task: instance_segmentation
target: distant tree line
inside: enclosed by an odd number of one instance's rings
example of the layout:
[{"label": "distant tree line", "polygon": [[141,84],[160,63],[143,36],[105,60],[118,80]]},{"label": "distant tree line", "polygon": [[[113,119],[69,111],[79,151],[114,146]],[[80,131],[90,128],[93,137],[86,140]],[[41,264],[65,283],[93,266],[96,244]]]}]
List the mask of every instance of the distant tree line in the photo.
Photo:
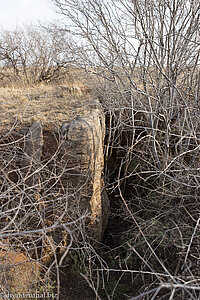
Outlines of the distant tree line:
[{"label": "distant tree line", "polygon": [[68,71],[68,67],[73,65],[73,63],[77,60],[77,56],[72,40],[69,36],[67,30],[59,30],[56,25],[47,27],[39,26],[31,26],[19,27],[12,31],[4,30],[0,31],[0,85],[4,85],[11,84],[17,81],[26,84],[36,84],[42,82],[50,82],[62,79]]}]

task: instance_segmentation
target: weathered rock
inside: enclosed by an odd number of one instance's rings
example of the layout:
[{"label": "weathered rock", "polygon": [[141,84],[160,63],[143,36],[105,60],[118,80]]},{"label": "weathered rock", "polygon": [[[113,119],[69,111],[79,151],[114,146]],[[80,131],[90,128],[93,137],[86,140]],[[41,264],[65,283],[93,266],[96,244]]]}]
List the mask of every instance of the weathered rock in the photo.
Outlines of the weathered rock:
[{"label": "weathered rock", "polygon": [[34,163],[40,163],[41,161],[42,150],[43,142],[42,127],[40,122],[34,122],[30,128],[26,136],[25,135],[25,140],[24,151],[27,155],[27,161],[25,162],[24,163],[28,165],[32,165]]},{"label": "weathered rock", "polygon": [[[87,212],[89,216],[87,223],[91,236],[99,242],[106,226],[109,213],[108,199],[105,192],[102,178],[102,174],[104,165],[103,147],[105,132],[105,124],[104,115],[99,103],[91,99],[85,100],[74,99],[66,104],[65,95],[65,90],[57,88],[52,94],[58,97],[45,105],[38,96],[32,100],[27,109],[23,113],[23,103],[18,106],[18,112],[22,113],[25,120],[28,120],[23,128],[23,121],[16,126],[15,125],[14,130],[10,130],[9,134],[2,132],[6,139],[2,141],[5,145],[5,158],[1,162],[2,168],[8,176],[8,184],[16,183],[15,190],[19,187],[24,190],[23,196],[25,200],[20,201],[28,206],[30,201],[37,202],[39,210],[43,208],[42,219],[44,214],[46,227],[53,225],[57,218],[62,214],[62,210],[57,203],[57,199],[65,199],[65,194],[68,193],[68,208],[78,202],[79,214]],[[29,227],[34,228],[34,222],[41,224],[41,220],[36,221],[37,217],[40,218],[39,213],[34,213],[31,217]],[[33,120],[26,116],[26,114],[31,116],[35,111],[35,105],[38,105],[37,112],[42,111],[37,120]],[[54,120],[55,112],[59,109],[63,114],[58,113],[56,120]],[[15,199],[20,200],[21,196],[19,192]],[[49,118],[44,120],[44,113]],[[62,97],[59,97],[58,93],[62,93]]]},{"label": "weathered rock", "polygon": [[24,137],[24,157],[22,160],[21,164],[22,170],[26,179],[26,183],[30,186],[34,184],[38,179],[38,175],[39,175],[36,170],[38,170],[38,169],[41,164],[42,149],[43,143],[43,138],[42,127],[40,122],[34,122],[29,129],[28,132]]},{"label": "weathered rock", "polygon": [[[23,115],[22,120],[15,125],[15,120],[9,128],[8,119],[4,121],[2,114],[0,120],[5,126],[1,129],[0,152],[0,176],[2,207],[0,222],[1,230],[0,238],[4,238],[4,228],[10,232],[28,232],[18,236],[9,239],[9,251],[18,253],[34,258],[40,258],[42,263],[49,262],[49,257],[61,250],[66,251],[69,241],[69,232],[63,224],[71,231],[73,236],[78,239],[86,233],[95,241],[100,242],[108,220],[109,212],[109,200],[106,193],[102,174],[104,166],[103,148],[105,133],[105,122],[104,115],[99,103],[91,100],[65,99],[65,90],[56,88],[52,95],[56,95],[56,98],[45,104],[42,96],[32,99],[26,110],[23,103],[18,105],[18,113]],[[4,114],[11,118],[9,109]],[[38,118],[31,118],[35,113]],[[80,218],[87,214],[86,219]],[[76,219],[81,219],[77,224]]]},{"label": "weathered rock", "polygon": [[105,202],[105,192],[101,192],[103,188],[102,183],[102,175],[104,163],[103,156],[103,141],[104,143],[105,121],[103,115],[98,109],[94,109],[90,114],[78,117],[69,125],[68,130],[67,138],[65,146],[69,155],[69,165],[72,167],[79,166],[75,175],[72,175],[73,184],[80,186],[83,193],[81,199],[80,207],[82,211],[87,209],[91,214],[90,228],[93,236],[98,240],[102,238],[103,229],[107,223],[108,212],[103,210],[102,202]]},{"label": "weathered rock", "polygon": [[[73,201],[78,201],[77,206],[80,214],[89,213],[88,230],[91,237],[100,242],[108,220],[109,212],[109,200],[105,191],[102,175],[104,166],[103,146],[105,133],[105,120],[102,111],[98,109],[93,109],[90,113],[76,116],[70,123],[63,123],[59,130],[55,130],[58,136],[60,132],[60,151],[57,155],[57,159],[60,170],[57,167],[57,174],[63,173],[58,184],[57,182],[57,187],[68,190],[69,197],[68,198],[70,207],[74,205]],[[49,145],[55,143],[52,130],[44,135],[44,147],[48,159],[55,153],[57,148],[47,155]]]}]

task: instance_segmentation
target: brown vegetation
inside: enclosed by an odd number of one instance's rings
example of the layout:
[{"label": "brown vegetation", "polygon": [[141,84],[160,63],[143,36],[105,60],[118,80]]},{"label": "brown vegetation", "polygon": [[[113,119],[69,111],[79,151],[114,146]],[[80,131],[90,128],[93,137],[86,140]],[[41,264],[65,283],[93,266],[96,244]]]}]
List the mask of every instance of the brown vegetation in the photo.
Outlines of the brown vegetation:
[{"label": "brown vegetation", "polygon": [[36,288],[36,285],[39,281],[40,274],[39,271],[40,268],[38,263],[30,260],[27,255],[19,251],[14,251],[8,248],[6,249],[0,249],[0,264],[1,268],[0,281],[0,293],[9,292],[14,294],[17,293],[22,293],[29,292],[34,290],[34,285]]},{"label": "brown vegetation", "polygon": [[[10,122],[14,127],[20,123],[31,123],[39,118],[48,131],[54,122],[65,122],[74,110],[86,113],[90,108],[94,109],[99,105],[96,99],[100,101],[105,113],[106,121],[106,136],[104,153],[105,161],[104,177],[111,202],[112,213],[102,245],[95,249],[85,230],[87,225],[76,204],[72,212],[67,210],[68,218],[72,217],[74,243],[69,254],[64,244],[59,244],[69,255],[65,257],[66,268],[65,272],[79,273],[95,294],[96,299],[140,299],[144,300],[163,299],[198,300],[200,295],[199,250],[200,243],[199,236],[199,186],[200,124],[199,117],[200,77],[199,73],[200,55],[199,42],[200,28],[199,17],[200,8],[199,1],[178,0],[170,1],[153,0],[141,1],[88,0],[90,1],[53,0],[68,23],[76,51],[76,64],[70,63],[64,77],[55,78],[54,85],[42,85],[37,75],[34,79],[36,86],[15,90],[3,88],[1,99],[1,126],[5,129]],[[59,194],[49,193],[48,185],[44,179],[46,198],[51,197],[51,204],[56,199],[57,210],[64,209],[64,200]],[[53,179],[57,181],[57,167],[63,171],[63,159],[57,164],[54,159],[50,169],[44,169],[47,178],[53,175]],[[64,286],[59,281],[60,267],[58,261],[63,258],[55,251],[53,261],[57,278],[57,291]],[[4,166],[7,167],[7,155],[11,163],[17,144],[3,158]],[[20,74],[21,78],[25,78],[21,66],[16,69],[14,64],[14,76]],[[65,28],[56,29],[60,34],[70,32]],[[8,188],[7,201],[13,195]],[[57,220],[54,213],[49,219]],[[48,238],[48,246],[52,244],[52,239]],[[53,144],[49,137],[48,148]],[[41,251],[37,250],[36,256],[40,257]],[[58,137],[62,143],[63,134]],[[79,200],[76,193],[75,204]],[[45,274],[54,269],[50,267]],[[13,144],[12,138],[7,143]],[[43,77],[45,83],[50,81]],[[56,230],[63,230],[62,226]],[[48,70],[45,65],[44,72]],[[41,212],[35,211],[40,216]],[[42,69],[40,65],[39,74]]]}]

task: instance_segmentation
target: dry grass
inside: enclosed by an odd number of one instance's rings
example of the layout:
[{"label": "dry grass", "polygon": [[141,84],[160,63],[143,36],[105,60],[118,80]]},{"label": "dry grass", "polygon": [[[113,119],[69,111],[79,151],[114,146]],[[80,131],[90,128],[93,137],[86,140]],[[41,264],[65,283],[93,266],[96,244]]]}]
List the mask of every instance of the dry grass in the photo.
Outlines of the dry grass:
[{"label": "dry grass", "polygon": [[74,67],[71,67],[61,82],[46,84],[42,83],[34,86],[28,86],[22,81],[17,80],[11,82],[7,82],[4,86],[0,86],[0,128],[5,128],[9,125],[31,124],[35,121],[39,121],[44,125],[50,126],[51,123],[68,120],[79,114],[83,115],[96,105],[91,100],[91,96],[90,89],[88,89],[89,75],[86,74],[85,71]]},{"label": "dry grass", "polygon": [[46,85],[42,85],[34,87],[14,88],[0,88],[0,126],[4,128],[12,124],[20,124],[31,123],[35,121],[40,121],[44,124],[48,125],[55,122],[63,121],[73,118],[75,114],[84,114],[94,107],[94,103],[91,101],[91,97],[87,90],[82,83],[75,82],[75,84],[60,86]]}]

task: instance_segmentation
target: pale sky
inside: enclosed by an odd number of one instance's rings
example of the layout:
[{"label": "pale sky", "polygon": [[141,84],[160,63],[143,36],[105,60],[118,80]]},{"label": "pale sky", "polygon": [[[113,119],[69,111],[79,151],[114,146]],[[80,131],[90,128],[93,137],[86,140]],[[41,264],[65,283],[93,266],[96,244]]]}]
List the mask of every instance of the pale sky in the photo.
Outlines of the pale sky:
[{"label": "pale sky", "polygon": [[14,29],[18,25],[28,24],[35,23],[39,20],[43,23],[47,21],[47,22],[51,22],[56,19],[58,19],[61,17],[55,13],[55,8],[50,0],[0,0],[0,25],[5,29]]}]

